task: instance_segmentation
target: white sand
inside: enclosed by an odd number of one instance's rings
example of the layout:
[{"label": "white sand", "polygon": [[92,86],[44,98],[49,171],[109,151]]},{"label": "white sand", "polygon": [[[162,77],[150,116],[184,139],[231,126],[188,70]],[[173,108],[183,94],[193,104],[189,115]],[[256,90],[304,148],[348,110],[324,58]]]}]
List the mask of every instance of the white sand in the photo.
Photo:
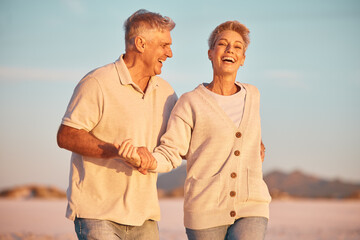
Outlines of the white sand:
[{"label": "white sand", "polygon": [[[294,200],[292,201],[273,201],[271,205],[271,218],[269,224],[266,240],[360,240],[360,201],[312,200]],[[72,240],[76,238],[73,228],[73,223],[64,217],[66,205],[66,200],[38,200],[20,201],[6,200],[2,199],[0,202],[0,240],[13,240],[24,239],[29,240],[40,239],[49,240],[53,239],[60,240]],[[182,240],[186,239],[185,231],[183,227],[182,199],[166,199],[160,201],[162,213],[162,219],[159,224],[161,240]]]}]

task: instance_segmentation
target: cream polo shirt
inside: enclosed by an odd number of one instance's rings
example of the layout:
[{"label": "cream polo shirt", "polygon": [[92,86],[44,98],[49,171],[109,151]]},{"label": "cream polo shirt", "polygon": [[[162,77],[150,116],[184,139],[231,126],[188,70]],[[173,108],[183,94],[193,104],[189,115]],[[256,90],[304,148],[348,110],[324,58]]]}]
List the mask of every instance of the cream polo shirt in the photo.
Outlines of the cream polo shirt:
[{"label": "cream polo shirt", "polygon": [[[94,70],[86,75],[79,83],[75,89],[73,95],[63,119],[62,124],[78,129],[84,129],[103,141],[111,143],[121,143],[124,139],[132,138],[134,146],[146,146],[151,152],[159,143],[159,139],[165,130],[170,113],[177,99],[175,92],[166,81],[157,76],[151,78],[145,94],[135,85],[121,56],[117,61]],[[76,217],[109,220],[122,224],[138,226],[142,225],[144,221],[150,219],[158,221],[161,217],[156,188],[157,174],[152,172],[144,176],[126,164],[120,159],[104,159],[85,157],[72,152],[70,172],[69,187],[67,191],[68,205],[66,216],[73,221]]]},{"label": "cream polo shirt", "polygon": [[166,132],[161,139],[161,145],[156,148],[153,154],[158,163],[157,172],[166,172],[180,165],[183,157],[187,160],[187,176],[184,187],[184,226],[191,229],[202,229],[231,224],[238,218],[253,216],[269,217],[269,203],[271,199],[267,186],[263,180],[262,169],[262,163],[260,154],[261,132],[259,107],[260,103],[260,94],[256,87],[249,84],[242,84],[246,90],[246,98],[242,120],[239,126],[235,124],[201,84],[196,89],[181,96],[171,114]]}]

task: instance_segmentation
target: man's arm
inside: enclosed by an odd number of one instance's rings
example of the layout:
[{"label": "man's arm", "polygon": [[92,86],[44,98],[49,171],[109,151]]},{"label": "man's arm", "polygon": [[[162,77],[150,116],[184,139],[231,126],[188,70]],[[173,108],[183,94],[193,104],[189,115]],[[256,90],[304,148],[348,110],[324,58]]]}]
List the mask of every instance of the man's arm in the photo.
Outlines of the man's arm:
[{"label": "man's arm", "polygon": [[57,136],[57,142],[59,147],[79,154],[85,156],[99,158],[109,158],[118,157],[118,146],[114,144],[105,142],[100,140],[90,133],[82,129],[76,129],[65,125],[61,125],[58,131]]}]

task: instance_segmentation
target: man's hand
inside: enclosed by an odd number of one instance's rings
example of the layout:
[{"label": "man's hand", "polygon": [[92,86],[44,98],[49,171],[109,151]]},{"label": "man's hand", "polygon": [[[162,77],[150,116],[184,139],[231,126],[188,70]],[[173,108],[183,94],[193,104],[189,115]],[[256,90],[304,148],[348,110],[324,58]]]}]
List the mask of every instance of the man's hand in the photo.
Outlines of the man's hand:
[{"label": "man's hand", "polygon": [[137,150],[137,152],[141,159],[141,164],[137,171],[141,172],[143,174],[147,174],[147,170],[152,170],[156,169],[157,165],[157,163],[155,159],[151,153],[150,153],[146,147],[138,147]]},{"label": "man's hand", "polygon": [[137,168],[140,167],[141,163],[141,159],[138,153],[137,152],[137,148],[132,145],[131,141],[133,141],[130,139],[126,139],[128,140],[124,140],[120,146],[116,145],[118,146],[118,153],[119,157],[123,159],[128,163]]},{"label": "man's hand", "polygon": [[260,152],[262,163],[264,161],[265,155],[265,147],[262,141],[261,140],[261,145]]},{"label": "man's hand", "polygon": [[156,169],[157,165],[157,163],[155,159],[146,147],[134,147],[131,142],[133,140],[129,139],[128,139],[123,141],[121,145],[115,144],[118,149],[118,153],[119,157],[125,160],[125,162],[136,168],[141,173],[145,175],[146,175],[148,169],[152,170]]}]

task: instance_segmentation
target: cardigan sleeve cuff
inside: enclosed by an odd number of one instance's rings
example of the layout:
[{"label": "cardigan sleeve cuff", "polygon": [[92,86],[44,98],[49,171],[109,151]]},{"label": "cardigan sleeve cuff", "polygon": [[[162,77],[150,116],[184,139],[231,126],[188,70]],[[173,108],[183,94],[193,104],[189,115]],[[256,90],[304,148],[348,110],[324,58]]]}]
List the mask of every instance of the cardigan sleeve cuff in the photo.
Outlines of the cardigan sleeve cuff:
[{"label": "cardigan sleeve cuff", "polygon": [[162,154],[158,152],[154,152],[156,153],[152,153],[153,156],[157,162],[157,167],[155,170],[151,170],[152,172],[156,172],[161,173],[172,171],[170,170],[174,169],[174,168],[170,161]]}]

